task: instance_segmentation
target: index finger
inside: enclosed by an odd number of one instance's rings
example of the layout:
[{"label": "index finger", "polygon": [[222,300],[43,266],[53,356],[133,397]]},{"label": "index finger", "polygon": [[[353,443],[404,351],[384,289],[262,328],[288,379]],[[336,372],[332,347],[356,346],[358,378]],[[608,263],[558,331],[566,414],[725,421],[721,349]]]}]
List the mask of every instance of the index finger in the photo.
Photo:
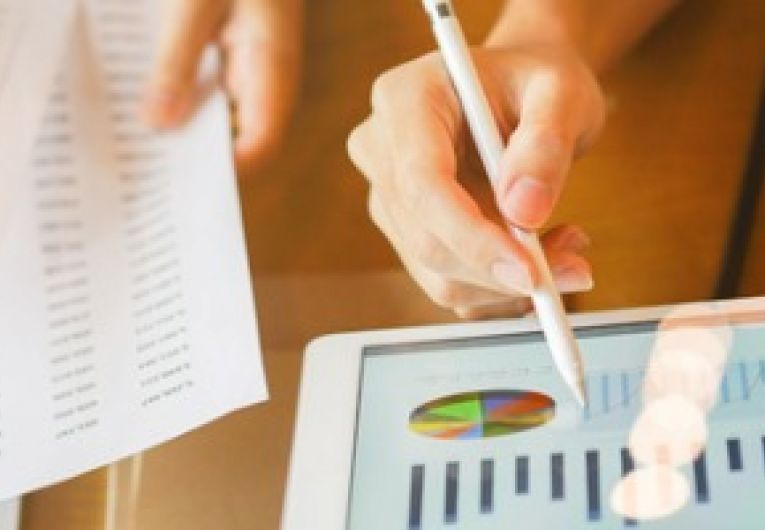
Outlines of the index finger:
[{"label": "index finger", "polygon": [[157,52],[147,87],[144,104],[144,115],[152,125],[160,127],[169,127],[177,125],[187,117],[192,105],[196,79],[200,58],[205,47],[212,40],[214,33],[219,26],[228,6],[228,2],[215,0],[168,0],[165,7]]}]

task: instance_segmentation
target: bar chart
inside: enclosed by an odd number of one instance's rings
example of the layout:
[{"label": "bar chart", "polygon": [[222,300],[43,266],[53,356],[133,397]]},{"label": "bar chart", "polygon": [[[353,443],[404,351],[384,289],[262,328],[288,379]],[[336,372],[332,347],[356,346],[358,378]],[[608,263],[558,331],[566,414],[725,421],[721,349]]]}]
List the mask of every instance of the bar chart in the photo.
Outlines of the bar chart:
[{"label": "bar chart", "polygon": [[[506,474],[500,475],[494,474],[498,463],[493,459],[484,459],[478,462],[478,480],[467,483],[461,479],[460,469],[477,463],[447,462],[443,467],[418,465],[411,466],[411,481],[409,487],[409,504],[406,529],[411,530],[423,530],[430,527],[423,526],[423,506],[440,513],[443,525],[458,528],[463,515],[458,509],[460,496],[474,497],[475,511],[489,521],[492,515],[503,511],[498,505],[503,504],[523,510],[523,505],[518,500],[534,495],[543,502],[565,504],[568,498],[567,491],[580,489],[584,491],[584,499],[578,499],[577,506],[570,506],[573,521],[595,527],[610,527],[613,519],[603,519],[604,503],[608,502],[608,491],[603,484],[614,480],[613,471],[618,461],[619,473],[623,476],[633,470],[635,465],[627,448],[615,446],[607,449],[589,449],[580,454],[555,452],[544,455],[509,455],[503,457]],[[757,491],[765,493],[765,434],[756,439],[760,454],[749,454],[745,465],[740,438],[733,437],[714,441],[722,446],[713,450],[726,453],[725,467],[716,470],[718,474],[748,474],[764,483]],[[712,493],[716,485],[713,477],[709,476],[706,451],[693,460],[687,471],[693,495],[684,510],[703,508],[713,503]],[[444,474],[444,491],[425,492],[425,474]],[[511,484],[511,497],[499,498],[495,497],[498,480]],[[570,459],[580,458],[583,464],[578,474],[573,474]],[[723,499],[737,492],[721,487],[715,493]],[[639,526],[639,521],[625,516],[622,522],[625,527]],[[609,461],[609,472],[604,473],[600,467]],[[723,480],[727,486],[731,480]],[[507,493],[508,487],[500,488]],[[580,518],[574,517],[578,510]]]}]

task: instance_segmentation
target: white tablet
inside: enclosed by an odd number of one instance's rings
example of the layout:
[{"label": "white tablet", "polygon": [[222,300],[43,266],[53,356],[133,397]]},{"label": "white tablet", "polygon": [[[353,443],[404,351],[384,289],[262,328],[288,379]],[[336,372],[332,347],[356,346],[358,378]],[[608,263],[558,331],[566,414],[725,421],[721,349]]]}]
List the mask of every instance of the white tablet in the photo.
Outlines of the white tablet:
[{"label": "white tablet", "polygon": [[765,298],[714,304],[577,315],[574,321],[586,364],[588,406],[579,408],[551,364],[543,337],[532,319],[355,333],[323,337],[311,343],[306,352],[291,466],[282,524],[283,530],[581,529],[641,526],[665,529],[722,528],[753,529],[765,526]]},{"label": "white tablet", "polygon": [[19,524],[20,510],[20,499],[16,498],[0,501],[0,530],[19,530],[20,526]]}]

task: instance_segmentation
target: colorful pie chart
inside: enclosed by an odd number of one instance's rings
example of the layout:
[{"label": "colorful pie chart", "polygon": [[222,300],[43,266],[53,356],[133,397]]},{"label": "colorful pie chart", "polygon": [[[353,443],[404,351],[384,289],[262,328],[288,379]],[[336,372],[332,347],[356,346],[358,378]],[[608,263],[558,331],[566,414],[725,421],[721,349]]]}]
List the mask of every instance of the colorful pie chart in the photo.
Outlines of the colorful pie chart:
[{"label": "colorful pie chart", "polygon": [[553,418],[555,411],[555,404],[552,398],[542,393],[524,390],[490,390],[464,393],[442,397],[421,405],[410,414],[409,427],[411,431],[427,437],[445,440],[472,440],[510,435],[543,425]]}]

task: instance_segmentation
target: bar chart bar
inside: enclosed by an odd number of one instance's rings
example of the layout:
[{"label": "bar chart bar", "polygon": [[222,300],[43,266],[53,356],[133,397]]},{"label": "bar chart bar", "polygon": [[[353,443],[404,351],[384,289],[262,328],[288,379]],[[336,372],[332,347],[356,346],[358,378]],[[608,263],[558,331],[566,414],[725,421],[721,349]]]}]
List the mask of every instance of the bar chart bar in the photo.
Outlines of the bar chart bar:
[{"label": "bar chart bar", "polygon": [[749,378],[746,363],[740,361],[739,366],[739,373],[741,381],[742,391],[742,396],[743,400],[749,400],[750,396]]},{"label": "bar chart bar", "polygon": [[693,461],[693,468],[696,502],[699,503],[709,503],[709,491],[706,464],[705,453],[703,452]]},{"label": "bar chart bar", "polygon": [[[622,476],[625,476],[632,472],[635,468],[634,461],[630,452],[628,448],[622,448],[620,452],[621,462],[621,468]],[[623,519],[625,526],[631,527],[637,525],[637,520],[627,517]],[[636,494],[633,490],[632,494]]]},{"label": "bar chart bar", "polygon": [[414,465],[411,470],[409,509],[408,526],[409,530],[421,530],[422,518],[423,484],[424,480],[424,471],[425,469],[423,465]]},{"label": "bar chart bar", "polygon": [[630,402],[629,379],[629,375],[624,371],[621,375],[621,385],[622,403],[622,407],[626,408],[629,406]]},{"label": "bar chart bar", "polygon": [[735,472],[743,471],[743,464],[741,452],[740,440],[736,438],[733,438],[726,441],[729,466],[730,471]]},{"label": "bar chart bar", "polygon": [[445,488],[444,513],[444,522],[448,524],[456,523],[457,519],[459,478],[459,462],[450,462],[446,465]]},{"label": "bar chart bar", "polygon": [[599,468],[599,458],[597,450],[589,450],[585,453],[586,469],[587,508],[587,518],[591,521],[597,521],[601,519],[601,514]]},{"label": "bar chart bar", "polygon": [[551,476],[550,474],[551,486],[551,499],[554,501],[563,499],[565,494],[564,487],[564,457],[563,453],[555,453],[551,455],[550,462],[550,468]]},{"label": "bar chart bar", "polygon": [[486,459],[481,461],[480,482],[480,511],[484,514],[491,513],[493,510],[494,484],[494,461],[491,459]]},{"label": "bar chart bar", "polygon": [[727,404],[730,403],[730,393],[728,375],[726,372],[723,376],[720,388],[720,390],[723,402]]},{"label": "bar chart bar", "polygon": [[529,494],[529,458],[526,456],[520,456],[516,458],[516,471],[515,478],[516,494],[521,495]]}]

